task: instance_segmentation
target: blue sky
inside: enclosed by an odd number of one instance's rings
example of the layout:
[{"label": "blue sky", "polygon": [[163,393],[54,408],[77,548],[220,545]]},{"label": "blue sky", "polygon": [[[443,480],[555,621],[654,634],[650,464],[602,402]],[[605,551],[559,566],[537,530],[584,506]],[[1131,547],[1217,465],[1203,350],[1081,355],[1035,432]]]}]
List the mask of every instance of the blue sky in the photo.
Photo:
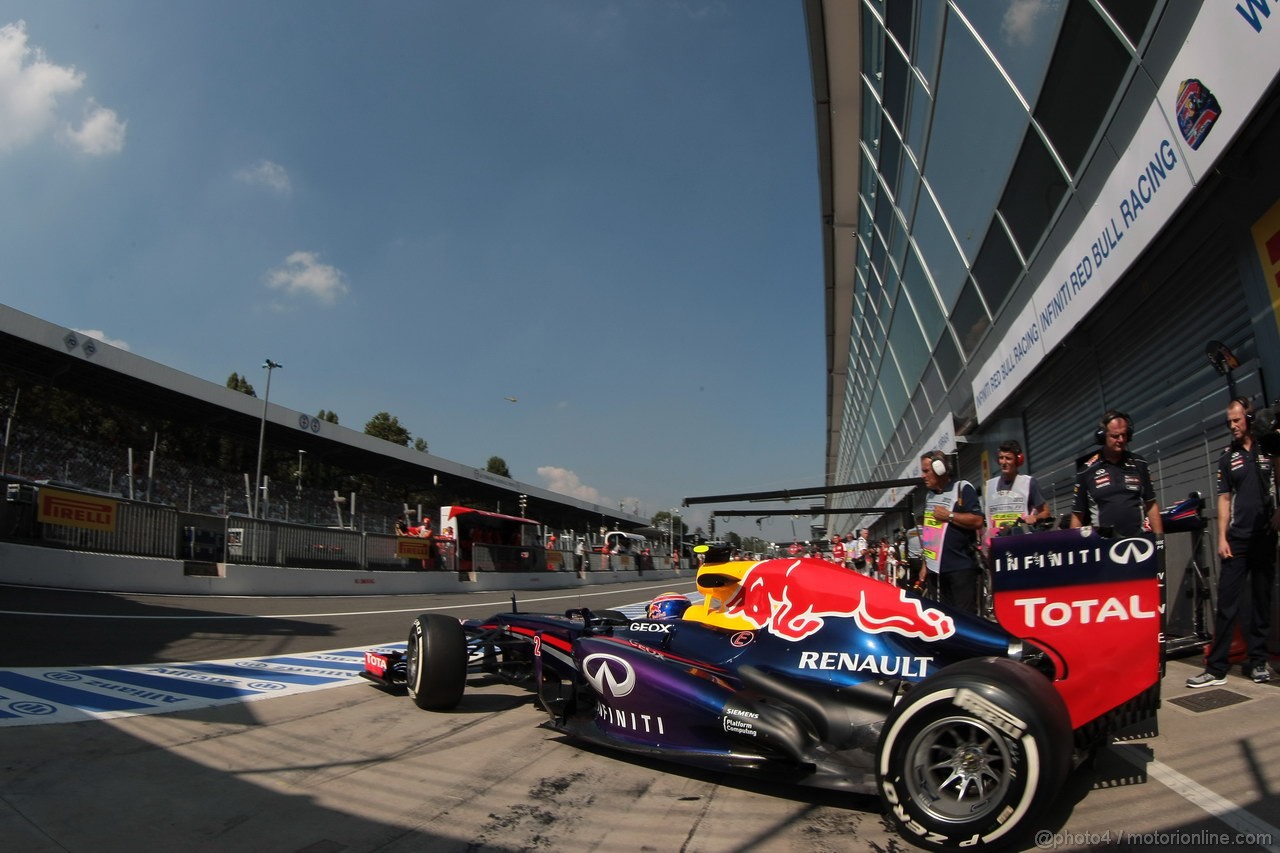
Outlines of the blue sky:
[{"label": "blue sky", "polygon": [[[375,412],[389,411],[437,456],[482,467],[491,455],[503,456],[517,480],[649,515],[689,495],[813,485],[823,480],[825,402],[820,223],[812,92],[801,4],[796,2],[271,2],[0,2],[0,302],[221,385],[236,370],[262,390],[267,356],[285,366],[272,377],[271,402],[306,412],[330,409],[357,431]],[[790,539],[792,519],[721,521],[719,529]],[[685,517],[704,524],[706,509],[690,508]]]}]

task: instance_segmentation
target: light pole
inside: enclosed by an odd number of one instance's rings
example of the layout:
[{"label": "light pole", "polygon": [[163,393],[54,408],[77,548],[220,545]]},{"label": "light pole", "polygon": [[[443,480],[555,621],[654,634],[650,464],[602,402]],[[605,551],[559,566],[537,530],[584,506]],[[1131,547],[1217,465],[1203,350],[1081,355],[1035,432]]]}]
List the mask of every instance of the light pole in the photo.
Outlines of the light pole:
[{"label": "light pole", "polygon": [[678,508],[673,508],[671,514],[671,518],[673,529],[673,536],[678,536],[678,544],[675,550],[678,568],[683,552],[683,524],[679,517],[680,513]]},{"label": "light pole", "polygon": [[303,463],[303,458],[306,451],[302,449],[299,449],[298,454],[298,468],[296,473],[297,479],[297,498],[299,502],[302,500]]},{"label": "light pole", "polygon": [[254,509],[253,514],[255,518],[259,518],[260,500],[262,487],[261,478],[262,461],[265,435],[265,426],[269,397],[270,385],[272,370],[283,367],[283,365],[266,358],[262,367],[268,371],[266,388],[264,394],[256,468],[254,484],[255,488],[254,495]]}]

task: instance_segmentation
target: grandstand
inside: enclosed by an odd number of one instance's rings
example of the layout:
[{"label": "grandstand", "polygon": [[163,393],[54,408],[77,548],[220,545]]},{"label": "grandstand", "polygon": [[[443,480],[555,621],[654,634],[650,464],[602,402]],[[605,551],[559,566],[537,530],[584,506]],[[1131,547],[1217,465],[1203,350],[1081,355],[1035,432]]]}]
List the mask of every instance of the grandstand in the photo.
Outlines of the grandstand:
[{"label": "grandstand", "polygon": [[[261,400],[179,371],[0,304],[0,428],[8,426],[3,473],[10,477],[68,482],[82,488],[166,504],[187,512],[220,514],[247,513],[247,489],[263,417]],[[271,482],[264,517],[327,526],[354,522],[358,528],[386,532],[406,504],[460,504],[517,514],[523,497],[524,514],[554,529],[586,531],[644,526],[648,519],[553,492],[380,439],[270,402],[265,416],[265,472],[292,470],[291,462],[304,450],[307,468],[316,472],[316,481],[298,495],[295,481]],[[109,412],[115,429],[95,431],[93,423],[70,424],[37,409],[24,418],[23,396],[50,389],[85,403],[86,410]],[[8,414],[16,390],[20,399],[11,423]],[[356,514],[349,518],[353,494]]]}]

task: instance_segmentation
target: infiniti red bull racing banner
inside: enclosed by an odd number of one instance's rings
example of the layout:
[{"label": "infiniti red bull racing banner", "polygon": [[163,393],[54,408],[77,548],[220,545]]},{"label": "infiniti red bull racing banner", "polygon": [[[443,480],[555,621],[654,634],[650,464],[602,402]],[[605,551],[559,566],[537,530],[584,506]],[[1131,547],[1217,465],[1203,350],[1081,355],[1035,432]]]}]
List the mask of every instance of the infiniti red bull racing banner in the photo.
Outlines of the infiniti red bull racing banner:
[{"label": "infiniti red bull racing banner", "polygon": [[116,532],[119,502],[109,498],[41,486],[38,493],[37,522],[105,532]]},{"label": "infiniti red bull racing banner", "polygon": [[1003,333],[993,353],[973,376],[972,383],[977,419],[984,423],[1052,351],[1087,317],[1175,216],[1196,187],[1210,179],[1219,159],[1267,98],[1280,74],[1280,16],[1270,12],[1278,6],[1273,0],[1204,3],[1139,123],[1073,234],[1068,236],[1058,255],[1048,266],[1036,262],[1045,272],[1019,315],[999,321]]}]

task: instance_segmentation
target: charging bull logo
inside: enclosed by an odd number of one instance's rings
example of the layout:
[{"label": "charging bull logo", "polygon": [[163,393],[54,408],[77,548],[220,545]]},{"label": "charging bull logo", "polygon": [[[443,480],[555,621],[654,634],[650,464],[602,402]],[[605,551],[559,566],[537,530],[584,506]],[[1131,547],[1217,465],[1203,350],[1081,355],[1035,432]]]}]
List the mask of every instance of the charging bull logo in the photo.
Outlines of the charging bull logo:
[{"label": "charging bull logo", "polygon": [[888,632],[930,641],[945,639],[955,633],[954,620],[941,611],[924,606],[919,599],[908,596],[907,592],[817,560],[769,560],[752,567],[743,578],[740,588],[726,606],[725,615],[740,617],[785,639],[796,641],[806,638],[822,628],[826,618],[852,618],[861,630],[868,633]]},{"label": "charging bull logo", "polygon": [[1221,114],[1221,107],[1212,92],[1199,79],[1186,79],[1180,84],[1176,102],[1176,113],[1178,126],[1184,138],[1193,150],[1198,149],[1208,135]]}]

